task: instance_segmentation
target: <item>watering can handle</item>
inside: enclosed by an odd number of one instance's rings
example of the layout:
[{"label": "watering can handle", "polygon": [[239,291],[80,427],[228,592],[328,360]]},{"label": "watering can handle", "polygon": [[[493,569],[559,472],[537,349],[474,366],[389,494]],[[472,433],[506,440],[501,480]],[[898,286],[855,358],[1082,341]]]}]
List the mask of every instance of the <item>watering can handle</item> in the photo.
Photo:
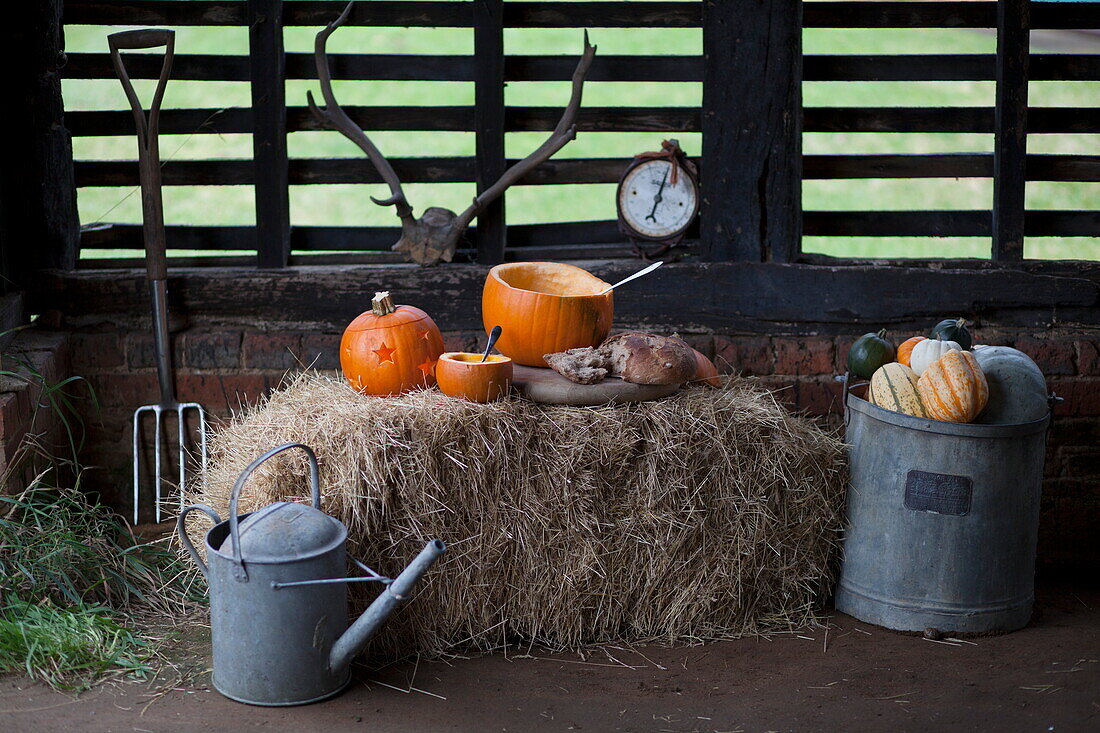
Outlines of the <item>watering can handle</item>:
[{"label": "watering can handle", "polygon": [[247,581],[247,571],[244,567],[239,539],[238,503],[240,494],[244,484],[255,469],[272,457],[286,450],[294,448],[300,448],[306,453],[310,466],[310,475],[312,504],[315,509],[320,510],[320,497],[319,470],[316,455],[312,449],[302,443],[288,443],[267,451],[248,465],[236,481],[232,489],[229,510],[229,521],[235,568],[234,571],[236,579],[243,582]]},{"label": "watering can handle", "polygon": [[222,520],[213,508],[204,504],[195,504],[184,508],[179,515],[177,521],[177,532],[183,546],[198,566],[204,576],[208,578],[208,568],[197,552],[185,530],[185,519],[188,513],[194,510],[201,511],[209,517],[215,525],[220,524]]}]

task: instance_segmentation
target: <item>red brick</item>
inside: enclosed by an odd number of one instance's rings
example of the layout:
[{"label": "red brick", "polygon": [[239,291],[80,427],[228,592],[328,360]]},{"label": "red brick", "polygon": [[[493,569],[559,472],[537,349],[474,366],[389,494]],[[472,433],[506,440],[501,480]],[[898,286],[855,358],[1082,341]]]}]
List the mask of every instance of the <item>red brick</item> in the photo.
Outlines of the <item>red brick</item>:
[{"label": "red brick", "polygon": [[1093,341],[1080,340],[1075,342],[1077,357],[1078,373],[1082,375],[1095,376],[1100,375],[1100,343]]},{"label": "red brick", "polygon": [[802,338],[775,337],[772,341],[775,350],[776,372],[780,374],[803,375],[830,375],[834,373],[834,360],[835,348],[832,340],[812,337]]},{"label": "red brick", "polygon": [[1050,339],[1039,339],[1026,337],[1015,340],[1015,348],[1022,351],[1033,359],[1044,375],[1070,375],[1075,374],[1076,350],[1074,343],[1068,340]]},{"label": "red brick", "polygon": [[714,360],[720,372],[727,373],[738,372],[744,375],[772,375],[775,371],[775,354],[769,337],[734,337],[714,336],[715,355]]},{"label": "red brick", "polygon": [[843,385],[831,378],[810,380],[800,380],[795,387],[796,403],[797,408],[813,415],[839,414],[843,412]]},{"label": "red brick", "polygon": [[[131,369],[147,369],[156,367],[154,339],[152,333],[142,332],[132,332],[126,335],[126,365]],[[180,334],[170,334],[173,365],[180,365]]]},{"label": "red brick", "polygon": [[180,335],[179,346],[181,353],[180,366],[196,369],[239,369],[241,359],[242,334],[238,332],[198,332],[188,331]]},{"label": "red brick", "polygon": [[151,372],[140,373],[108,373],[87,375],[88,384],[92,388],[99,403],[106,408],[113,407],[127,408],[133,410],[140,406],[159,402],[159,386],[156,374]]},{"label": "red brick", "polygon": [[833,367],[836,374],[843,374],[847,372],[847,361],[849,350],[859,336],[839,336],[834,339],[834,362]]},{"label": "red brick", "polygon": [[479,344],[482,350],[487,340],[487,335],[481,331],[450,331],[442,333],[444,352],[450,352],[454,351],[463,352],[475,352],[479,350]]},{"label": "red brick", "polygon": [[248,332],[243,335],[242,352],[242,363],[245,368],[258,369],[273,369],[288,370],[302,367],[301,355],[302,343],[302,333],[276,333]]},{"label": "red brick", "polygon": [[279,375],[251,374],[207,375],[192,374],[180,376],[178,380],[179,399],[191,402],[197,402],[210,412],[224,415],[237,410],[243,405],[253,404],[279,384]]},{"label": "red brick", "polygon": [[1091,480],[1082,478],[1060,478],[1047,478],[1042,485],[1042,493],[1044,497],[1056,498],[1061,497],[1085,497],[1093,494],[1095,482]]},{"label": "red brick", "polygon": [[1100,378],[1088,377],[1067,378],[1063,377],[1055,377],[1048,380],[1048,387],[1064,400],[1055,409],[1055,415],[1082,416],[1093,416],[1100,415]]},{"label": "red brick", "polygon": [[713,335],[707,334],[680,334],[679,336],[691,346],[708,358],[713,360],[715,355],[715,339]]},{"label": "red brick", "polygon": [[92,370],[100,370],[120,367],[125,364],[125,355],[118,332],[91,333],[77,332],[70,336],[70,353],[71,371],[75,374],[83,374]]},{"label": "red brick", "polygon": [[340,334],[305,334],[302,338],[301,354],[303,363],[310,368],[321,370],[333,370],[340,369],[339,354]]},{"label": "red brick", "polygon": [[1090,447],[1061,447],[1062,476],[1073,477],[1095,476],[1100,474],[1100,445]]}]

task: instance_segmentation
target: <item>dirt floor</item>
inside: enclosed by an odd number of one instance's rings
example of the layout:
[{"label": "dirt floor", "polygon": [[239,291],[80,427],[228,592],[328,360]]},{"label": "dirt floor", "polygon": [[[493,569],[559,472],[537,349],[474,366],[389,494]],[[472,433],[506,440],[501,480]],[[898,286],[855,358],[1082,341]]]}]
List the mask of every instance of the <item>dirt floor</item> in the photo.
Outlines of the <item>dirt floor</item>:
[{"label": "dirt floor", "polygon": [[407,662],[374,672],[363,671],[348,692],[330,701],[296,708],[258,708],[232,703],[207,687],[207,676],[155,698],[147,684],[128,683],[99,686],[76,699],[15,677],[0,680],[0,731],[530,731],[922,731],[927,730],[1100,731],[1100,590],[1042,587],[1036,617],[1028,628],[1009,635],[937,642],[886,631],[836,613],[831,617],[827,636],[823,629],[680,648],[613,646],[580,655],[521,650],[473,659]]}]

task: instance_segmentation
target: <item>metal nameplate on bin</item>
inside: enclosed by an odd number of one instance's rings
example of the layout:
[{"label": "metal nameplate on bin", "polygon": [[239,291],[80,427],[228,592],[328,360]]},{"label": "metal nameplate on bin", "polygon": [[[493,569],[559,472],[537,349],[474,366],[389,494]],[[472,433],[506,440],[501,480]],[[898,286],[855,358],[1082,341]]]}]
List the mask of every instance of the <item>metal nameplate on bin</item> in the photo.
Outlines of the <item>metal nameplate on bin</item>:
[{"label": "metal nameplate on bin", "polygon": [[904,505],[907,509],[949,515],[961,516],[970,513],[972,490],[972,481],[970,477],[935,473],[910,469],[907,475],[905,484]]}]

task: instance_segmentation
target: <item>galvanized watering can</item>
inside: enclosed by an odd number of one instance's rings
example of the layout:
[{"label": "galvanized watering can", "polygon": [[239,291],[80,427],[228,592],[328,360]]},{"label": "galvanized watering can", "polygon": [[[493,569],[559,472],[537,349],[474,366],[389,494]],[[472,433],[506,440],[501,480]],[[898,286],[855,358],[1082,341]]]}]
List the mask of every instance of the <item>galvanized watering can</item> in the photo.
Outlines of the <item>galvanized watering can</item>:
[{"label": "galvanized watering can", "polygon": [[[346,526],[320,510],[319,474],[315,453],[305,445],[290,442],[266,452],[246,468],[232,488],[228,520],[224,522],[210,506],[199,504],[186,507],[176,521],[181,542],[206,576],[209,585],[213,654],[213,685],[229,699],[256,705],[279,706],[303,704],[327,698],[341,691],[350,682],[350,663],[390,614],[410,596],[417,582],[445,550],[444,542],[433,539],[395,579],[385,578],[357,560],[352,561],[368,574],[364,577],[346,577]],[[251,473],[267,459],[290,448],[300,448],[309,456],[312,506],[280,501],[245,515],[237,516],[239,493]],[[349,628],[347,608],[347,582],[379,581],[385,588],[372,604]],[[184,531],[185,517],[194,509],[203,512],[216,523],[204,537],[208,565],[204,564]]]}]

